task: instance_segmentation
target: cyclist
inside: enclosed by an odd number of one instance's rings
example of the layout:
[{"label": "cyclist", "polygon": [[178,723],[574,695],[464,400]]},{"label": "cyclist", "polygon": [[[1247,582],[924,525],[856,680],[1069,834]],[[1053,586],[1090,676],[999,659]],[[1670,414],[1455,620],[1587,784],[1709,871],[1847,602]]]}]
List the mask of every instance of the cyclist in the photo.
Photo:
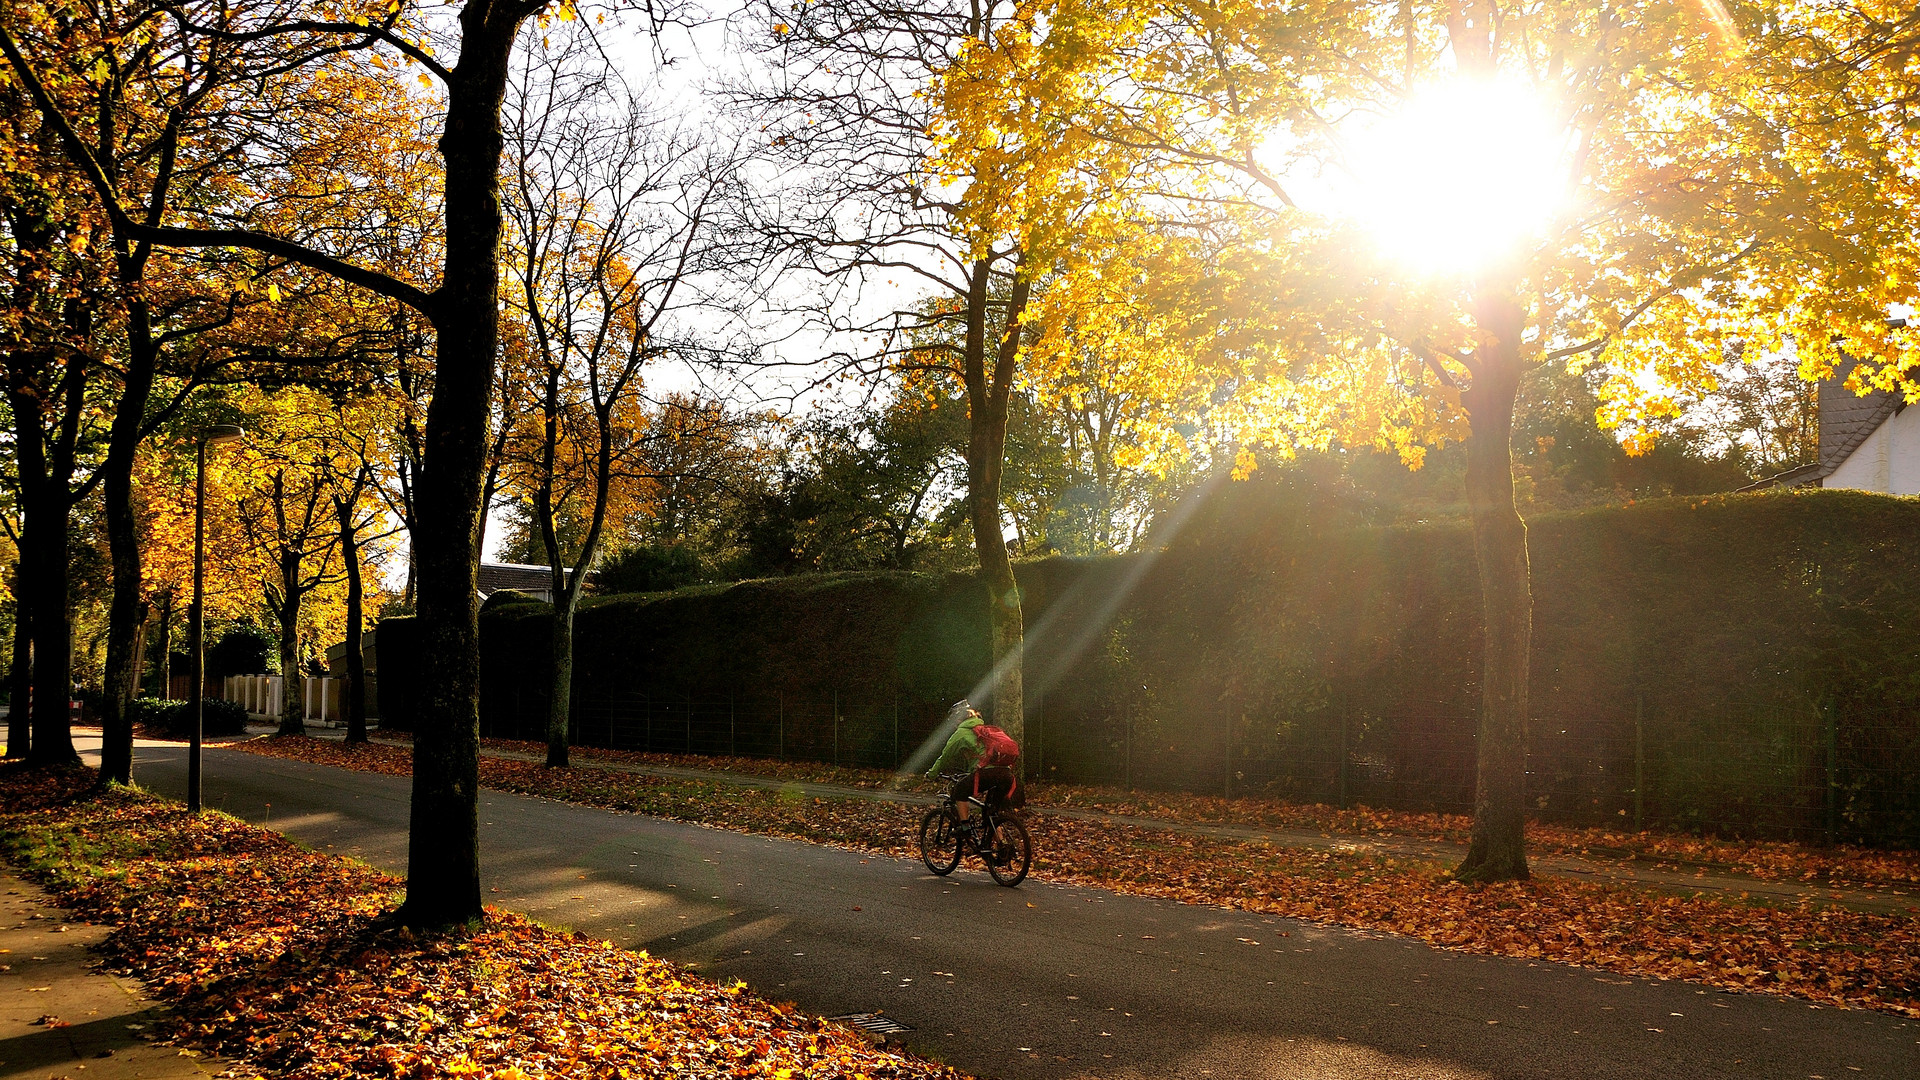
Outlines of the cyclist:
[{"label": "cyclist", "polygon": [[950,709],[949,720],[957,714],[960,718],[941,755],[926,775],[930,778],[967,769],[971,772],[956,783],[951,792],[963,833],[972,828],[970,798],[988,805],[1018,807],[1021,794],[1012,765],[1018,760],[1019,745],[1000,729],[986,724],[967,699],[962,699]]}]

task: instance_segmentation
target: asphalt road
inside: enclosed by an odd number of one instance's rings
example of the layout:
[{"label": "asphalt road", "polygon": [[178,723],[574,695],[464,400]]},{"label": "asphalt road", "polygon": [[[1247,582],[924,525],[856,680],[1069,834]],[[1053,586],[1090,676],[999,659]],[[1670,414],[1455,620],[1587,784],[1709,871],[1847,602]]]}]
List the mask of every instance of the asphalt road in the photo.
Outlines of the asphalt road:
[{"label": "asphalt road", "polygon": [[[903,1038],[915,1049],[983,1077],[1446,1078],[1879,1078],[1910,1080],[1920,1075],[1920,1021],[1544,963],[1455,954],[1399,938],[1034,881],[1007,891],[970,866],[942,880],[915,863],[486,791],[482,795],[483,874],[490,902],[685,963],[712,977],[745,979],[757,992],[826,1015],[880,1012],[915,1029]],[[325,848],[399,872],[405,865],[408,780],[210,749],[206,803]],[[143,742],[136,752],[136,779],[161,793],[182,790],[184,748]]]}]

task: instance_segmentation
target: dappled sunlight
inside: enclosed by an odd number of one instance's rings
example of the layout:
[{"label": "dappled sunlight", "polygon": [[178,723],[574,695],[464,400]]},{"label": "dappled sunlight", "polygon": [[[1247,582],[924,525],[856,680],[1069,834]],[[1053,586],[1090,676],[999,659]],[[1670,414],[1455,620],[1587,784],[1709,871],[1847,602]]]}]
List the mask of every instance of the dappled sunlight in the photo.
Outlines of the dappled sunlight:
[{"label": "dappled sunlight", "polygon": [[1336,1036],[1303,1034],[1296,1036],[1219,1035],[1194,1050],[1177,1069],[1167,1070],[1161,1065],[1150,1071],[1132,1068],[1089,1070],[1088,1076],[1122,1078],[1206,1075],[1210,1070],[1226,1074],[1246,1074],[1251,1063],[1258,1061],[1265,1076],[1310,1078],[1326,1080],[1484,1080],[1494,1075],[1489,1071],[1464,1066],[1435,1055],[1394,1052]]}]

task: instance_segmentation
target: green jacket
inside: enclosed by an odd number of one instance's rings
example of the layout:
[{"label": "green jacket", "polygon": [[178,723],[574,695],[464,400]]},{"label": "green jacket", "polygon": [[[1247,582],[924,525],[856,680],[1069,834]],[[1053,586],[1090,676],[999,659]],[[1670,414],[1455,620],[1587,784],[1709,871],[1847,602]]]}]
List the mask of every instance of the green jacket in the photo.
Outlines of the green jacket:
[{"label": "green jacket", "polygon": [[942,753],[926,774],[930,779],[944,772],[954,773],[972,770],[982,750],[981,742],[972,730],[984,722],[980,717],[970,715],[959,724],[948,740]]}]

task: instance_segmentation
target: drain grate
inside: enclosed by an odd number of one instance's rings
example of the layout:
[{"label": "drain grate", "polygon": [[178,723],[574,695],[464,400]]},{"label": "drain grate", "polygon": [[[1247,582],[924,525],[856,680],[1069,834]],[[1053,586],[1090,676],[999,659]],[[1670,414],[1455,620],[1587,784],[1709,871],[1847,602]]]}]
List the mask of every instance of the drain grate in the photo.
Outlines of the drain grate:
[{"label": "drain grate", "polygon": [[887,1017],[871,1013],[858,1013],[832,1017],[831,1020],[847,1024],[870,1033],[882,1035],[890,1035],[909,1032],[913,1029]]}]

